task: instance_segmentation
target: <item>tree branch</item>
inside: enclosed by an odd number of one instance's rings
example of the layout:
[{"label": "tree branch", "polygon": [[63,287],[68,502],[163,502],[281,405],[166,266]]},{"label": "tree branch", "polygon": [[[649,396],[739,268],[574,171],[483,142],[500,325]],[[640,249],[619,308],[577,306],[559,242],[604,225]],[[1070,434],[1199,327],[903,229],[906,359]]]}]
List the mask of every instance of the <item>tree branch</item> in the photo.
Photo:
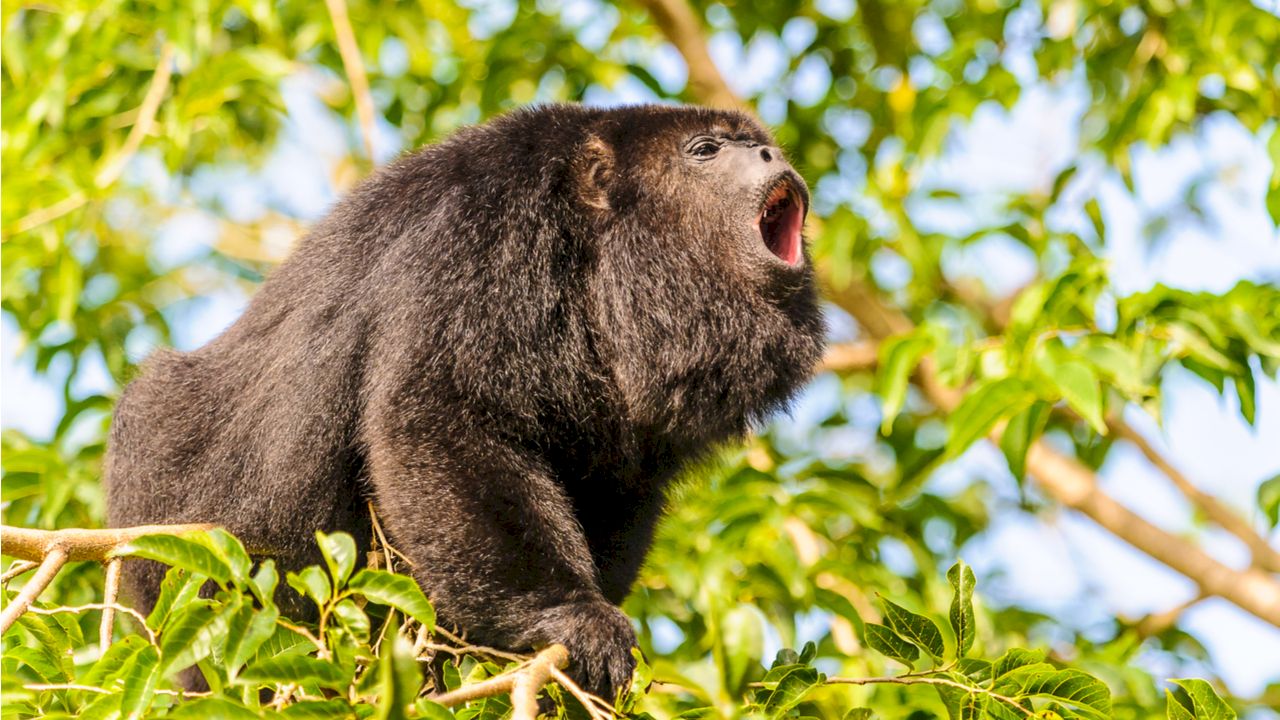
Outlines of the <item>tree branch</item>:
[{"label": "tree branch", "polygon": [[729,87],[718,70],[709,54],[703,33],[701,20],[685,0],[641,0],[640,4],[646,8],[663,34],[676,48],[685,60],[688,70],[688,91],[698,101],[709,106],[744,110],[744,104]]},{"label": "tree branch", "polygon": [[333,23],[339,51],[352,91],[366,154],[370,161],[374,160],[373,136],[375,115],[371,94],[360,51],[351,25],[345,0],[325,0]]},{"label": "tree branch", "polygon": [[430,700],[446,707],[450,707],[479,699],[510,693],[513,709],[512,720],[535,720],[537,713],[537,692],[548,683],[553,669],[561,669],[567,665],[569,659],[567,650],[563,645],[554,644],[541,651],[527,663],[507,672],[474,684],[441,694],[429,696]]},{"label": "tree branch", "polygon": [[[214,525],[160,525],[101,530],[67,529],[51,531],[0,525],[0,540],[4,554],[23,560],[41,563],[38,568],[19,593],[0,615],[0,633],[8,630],[55,577],[65,563],[79,561],[94,561],[108,563],[107,584],[107,604],[114,604],[114,593],[118,583],[118,567],[113,576],[112,567],[120,561],[111,555],[122,546],[144,535],[164,534],[177,535],[195,531],[213,529]],[[112,618],[105,610],[99,640],[105,637],[109,646]]]},{"label": "tree branch", "polygon": [[137,152],[145,138],[150,132],[162,100],[168,89],[171,76],[174,47],[172,43],[166,41],[162,46],[159,60],[141,105],[139,106],[137,118],[119,152],[102,169],[95,178],[95,185],[99,188],[105,188],[119,178],[128,162]]},{"label": "tree branch", "polygon": [[829,347],[819,367],[817,372],[828,371],[839,373],[874,370],[878,363],[878,343],[872,342],[852,342],[833,345]]},{"label": "tree branch", "polygon": [[[1280,553],[1257,531],[1242,517],[1213,496],[1201,490],[1177,468],[1142,435],[1117,414],[1107,419],[1109,431],[1138,448],[1151,464],[1165,475],[1192,504],[1197,507],[1213,522],[1240,540],[1251,552],[1253,566],[1265,571],[1280,572]],[[948,285],[954,295],[964,304],[980,313],[994,333],[1003,332],[1009,322],[1011,309],[1023,289],[1018,290],[995,302],[962,284]],[[1080,419],[1075,412],[1066,408],[1065,412],[1072,418]]]},{"label": "tree branch", "polygon": [[[1262,619],[1280,628],[1280,583],[1256,569],[1238,571],[1220,563],[1197,545],[1156,527],[1110,497],[1098,487],[1096,476],[1078,461],[1058,453],[1041,440],[1030,446],[1026,459],[1027,471],[1051,497],[1089,517],[1108,531],[1195,582],[1204,593],[1220,596]],[[914,324],[907,316],[883,302],[874,289],[855,279],[844,287],[828,287],[828,298],[852,315],[871,338],[877,340],[912,331]],[[671,19],[693,14],[686,0],[646,0],[647,7],[665,9],[667,21],[654,9],[659,25],[690,65],[690,90],[705,102],[725,103],[721,93],[728,88],[722,79],[700,77],[698,85],[693,83],[695,65],[703,74],[716,69],[704,61],[707,49],[691,45],[702,36],[690,34],[687,19],[679,25]],[[948,413],[956,408],[964,394],[938,381],[934,359],[925,357],[913,378],[933,404]]]},{"label": "tree branch", "polygon": [[[99,645],[101,654],[105,654],[112,643],[114,626],[115,605],[118,596],[123,559],[119,558],[114,558],[107,562],[105,570],[103,612],[100,624],[100,630]],[[142,626],[146,627],[144,617]]]},{"label": "tree branch", "polygon": [[55,549],[60,549],[67,553],[69,562],[84,561],[106,562],[111,559],[111,554],[122,546],[138,538],[148,535],[177,535],[214,529],[214,524],[187,524],[183,525],[155,525],[91,530],[74,528],[50,531],[12,526],[0,525],[0,540],[4,554],[24,560],[41,561]]},{"label": "tree branch", "polygon": [[1215,497],[1201,490],[1163,455],[1140,433],[1120,417],[1116,416],[1108,419],[1108,426],[1113,433],[1137,447],[1152,465],[1159,469],[1193,505],[1197,507],[1212,521],[1228,532],[1235,536],[1249,548],[1255,567],[1272,572],[1280,572],[1280,553],[1242,517],[1225,505]]},{"label": "tree branch", "polygon": [[28,609],[31,604],[50,583],[68,560],[68,552],[61,548],[54,548],[45,556],[36,572],[23,587],[19,593],[4,609],[0,616],[0,633],[6,632],[21,615]]}]

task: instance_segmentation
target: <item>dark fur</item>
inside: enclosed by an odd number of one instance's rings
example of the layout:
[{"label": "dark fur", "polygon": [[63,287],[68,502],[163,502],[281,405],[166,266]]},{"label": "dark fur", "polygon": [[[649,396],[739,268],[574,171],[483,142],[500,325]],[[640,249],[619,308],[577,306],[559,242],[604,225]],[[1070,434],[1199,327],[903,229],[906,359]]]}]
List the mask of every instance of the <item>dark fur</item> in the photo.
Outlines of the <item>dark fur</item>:
[{"label": "dark fur", "polygon": [[[629,678],[634,630],[615,605],[627,594],[649,545],[667,481],[696,454],[743,433],[803,384],[821,353],[822,326],[808,266],[782,271],[744,250],[737,229],[743,207],[761,202],[696,175],[680,154],[687,135],[713,126],[756,144],[773,142],[753,121],[740,114],[691,108],[643,107],[607,110],[558,105],[515,112],[411,154],[378,172],[337,205],[263,285],[242,318],[213,342],[192,353],[158,352],[119,400],[111,432],[107,476],[111,524],[218,522],[289,569],[315,561],[313,531],[346,531],[368,544],[367,498],[372,498],[394,544],[413,561],[415,574],[446,621],[466,629],[472,641],[519,649],[560,641],[570,648],[576,674],[592,690],[609,694]],[[125,581],[146,607],[157,598],[159,567],[136,562]]]}]

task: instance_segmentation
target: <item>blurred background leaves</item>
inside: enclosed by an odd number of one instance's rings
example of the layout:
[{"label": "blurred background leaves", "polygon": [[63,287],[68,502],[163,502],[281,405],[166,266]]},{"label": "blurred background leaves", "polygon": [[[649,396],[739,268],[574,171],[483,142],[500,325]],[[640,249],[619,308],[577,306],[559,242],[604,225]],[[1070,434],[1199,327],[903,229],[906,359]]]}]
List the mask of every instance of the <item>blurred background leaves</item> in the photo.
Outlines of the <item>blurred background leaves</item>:
[{"label": "blurred background leaves", "polygon": [[[812,662],[830,675],[871,676],[900,667],[863,647],[865,623],[885,622],[877,594],[945,624],[951,589],[944,572],[961,556],[980,569],[976,645],[990,659],[1013,647],[1044,647],[1051,662],[1086,669],[1108,682],[1117,718],[1164,715],[1163,678],[1195,674],[1217,680],[1225,662],[1179,622],[1197,592],[1154,600],[1148,616],[1129,617],[1085,588],[1055,604],[1031,601],[1004,572],[1002,522],[1062,523],[1063,498],[1024,478],[1035,438],[1106,478],[1125,458],[1123,425],[1157,438],[1171,396],[1198,382],[1274,448],[1280,360],[1280,131],[1280,24],[1274,4],[1226,1],[845,0],[610,4],[593,0],[352,1],[347,7],[376,119],[364,128],[325,3],[262,1],[4,3],[2,20],[3,302],[6,352],[3,501],[5,523],[49,528],[100,524],[104,502],[97,479],[112,399],[150,349],[171,343],[187,350],[219,332],[260,279],[330,202],[381,161],[527,102],[721,101],[736,94],[770,123],[815,192],[809,236],[828,296],[832,337],[858,361],[830,364],[791,416],[694,473],[680,490],[643,577],[627,605],[659,683],[644,707],[661,716],[709,705],[731,715],[780,648],[816,643]],[[1192,491],[1170,514],[1111,484],[1140,513],[1234,569],[1253,565],[1275,582],[1263,548],[1275,546],[1276,459],[1217,499],[1240,531],[1232,534]],[[818,689],[789,712],[833,718],[863,706],[885,717],[922,717],[945,712],[931,688],[885,685]],[[1261,718],[1280,702],[1280,666],[1252,668],[1233,703]],[[93,565],[64,571],[48,596],[66,605],[93,601],[101,580]],[[704,44],[729,92],[692,82],[687,42]],[[702,36],[678,38],[655,19],[672,10],[690,12]],[[1263,638],[1280,639],[1274,628],[1246,618]],[[998,451],[978,441],[1003,429]],[[1235,543],[1261,538],[1243,555]]]}]

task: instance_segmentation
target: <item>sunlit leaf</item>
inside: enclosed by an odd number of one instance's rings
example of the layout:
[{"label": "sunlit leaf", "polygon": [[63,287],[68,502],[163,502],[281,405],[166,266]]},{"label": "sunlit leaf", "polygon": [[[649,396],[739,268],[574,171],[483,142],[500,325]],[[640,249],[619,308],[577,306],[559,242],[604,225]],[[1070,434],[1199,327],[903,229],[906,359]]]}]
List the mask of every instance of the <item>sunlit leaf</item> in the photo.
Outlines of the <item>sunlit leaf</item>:
[{"label": "sunlit leaf", "polygon": [[372,601],[396,608],[426,626],[429,630],[434,628],[435,618],[434,610],[419,586],[413,579],[379,570],[371,569],[361,569],[349,582],[348,587]]},{"label": "sunlit leaf", "polygon": [[958,656],[963,656],[972,648],[975,638],[975,617],[972,599],[977,579],[971,569],[961,559],[948,570],[947,577],[953,588],[953,598],[950,608],[950,623],[956,638]]}]

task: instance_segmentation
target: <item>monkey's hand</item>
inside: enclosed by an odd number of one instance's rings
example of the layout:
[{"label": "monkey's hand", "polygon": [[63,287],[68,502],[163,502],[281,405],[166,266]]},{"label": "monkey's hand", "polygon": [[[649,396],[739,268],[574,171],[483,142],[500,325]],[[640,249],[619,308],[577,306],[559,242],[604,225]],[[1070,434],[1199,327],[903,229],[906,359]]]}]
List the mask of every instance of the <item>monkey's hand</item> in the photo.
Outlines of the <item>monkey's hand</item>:
[{"label": "monkey's hand", "polygon": [[635,666],[631,650],[637,646],[635,634],[629,619],[616,607],[602,599],[557,606],[548,610],[537,623],[535,645],[561,643],[569,650],[570,664],[566,673],[584,689],[612,704],[616,698],[618,691],[629,687]]}]

